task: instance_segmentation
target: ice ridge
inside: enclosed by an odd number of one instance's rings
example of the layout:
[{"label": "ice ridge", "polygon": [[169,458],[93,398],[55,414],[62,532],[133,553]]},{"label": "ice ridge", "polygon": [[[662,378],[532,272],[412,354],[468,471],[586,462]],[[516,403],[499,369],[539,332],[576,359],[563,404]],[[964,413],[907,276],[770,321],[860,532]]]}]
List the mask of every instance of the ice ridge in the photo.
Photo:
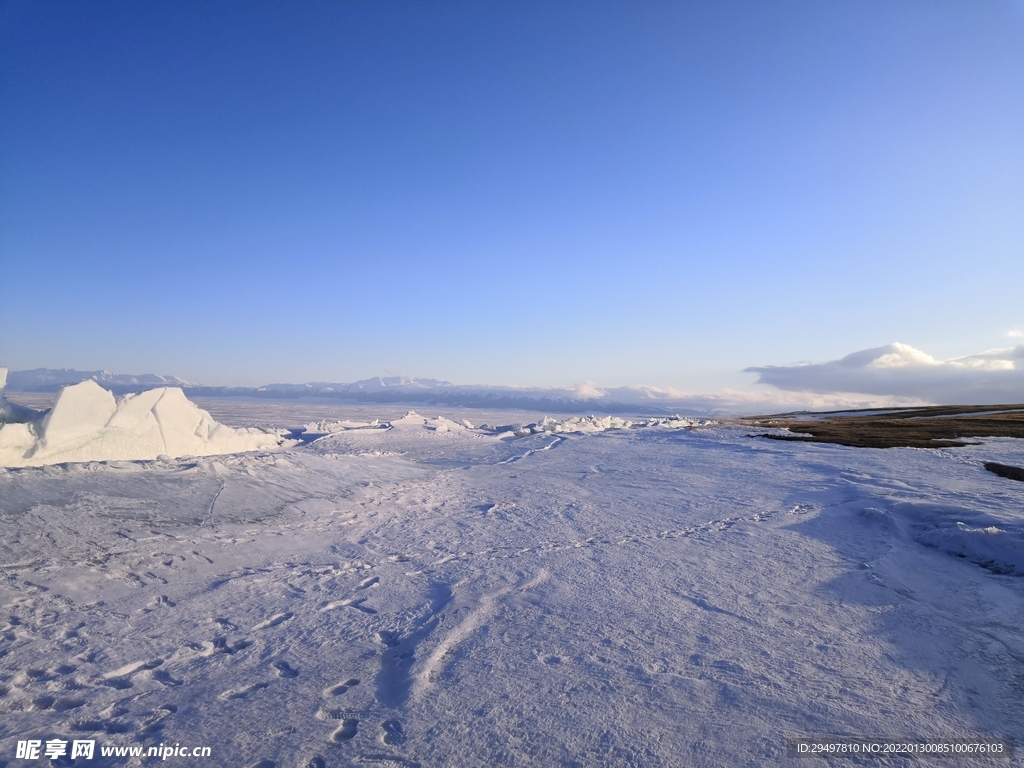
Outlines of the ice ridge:
[{"label": "ice ridge", "polygon": [[[201,456],[276,448],[284,442],[281,432],[256,429],[234,429],[214,421],[209,414],[192,403],[179,387],[162,387],[116,398],[92,379],[62,388],[51,410],[42,413],[25,409],[8,402],[0,392],[0,467],[35,466],[67,462],[155,459],[160,456],[177,457],[188,455]],[[0,369],[0,380],[5,381],[6,369]]]}]

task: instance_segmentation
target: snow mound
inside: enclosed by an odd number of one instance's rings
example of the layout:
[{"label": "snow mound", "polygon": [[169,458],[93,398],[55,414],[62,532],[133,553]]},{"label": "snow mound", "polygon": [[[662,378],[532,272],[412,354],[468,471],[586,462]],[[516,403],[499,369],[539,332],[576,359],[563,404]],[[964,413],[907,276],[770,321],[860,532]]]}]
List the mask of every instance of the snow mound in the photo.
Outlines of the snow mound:
[{"label": "snow mound", "polygon": [[390,421],[387,425],[394,429],[405,429],[419,427],[436,433],[455,432],[463,432],[474,427],[467,421],[457,422],[439,415],[435,418],[424,417],[411,409],[404,417]]},{"label": "snow mound", "polygon": [[378,429],[382,428],[378,419],[368,422],[345,420],[334,421],[322,420],[311,422],[304,425],[304,434],[308,435],[325,434],[329,434],[354,430]]},{"label": "snow mound", "polygon": [[633,426],[633,422],[614,416],[583,416],[579,417],[572,417],[562,420],[557,420],[550,417],[546,417],[536,425],[536,432],[567,433],[571,432],[578,433],[586,433],[601,432],[613,429],[626,429]]},{"label": "snow mound", "polygon": [[602,416],[592,415],[588,416],[571,417],[561,420],[546,416],[539,422],[516,428],[497,428],[503,431],[501,436],[523,436],[542,433],[596,433],[612,430],[639,428],[685,429],[715,425],[713,420],[689,418],[677,416],[659,418],[641,419],[633,421],[614,416]]},{"label": "snow mound", "polygon": [[630,420],[614,416],[589,415],[568,417],[561,419],[546,416],[539,422],[526,424],[520,423],[501,426],[490,426],[483,424],[478,427],[464,418],[456,420],[439,415],[435,419],[410,410],[403,417],[384,422],[377,420],[367,422],[346,420],[334,421],[323,420],[311,422],[304,426],[304,435],[312,437],[352,431],[385,430],[441,434],[488,435],[504,439],[548,433],[554,434],[561,433],[593,434],[611,430],[638,428],[686,429],[717,425],[714,420],[672,416]]},{"label": "snow mound", "polygon": [[361,430],[418,429],[436,433],[461,432],[475,429],[473,425],[465,419],[455,421],[439,415],[435,418],[425,417],[410,409],[404,417],[387,422],[381,423],[377,418],[370,422],[346,420],[333,421],[323,420],[308,423],[304,427],[304,434],[308,436],[322,435]]},{"label": "snow mound", "polygon": [[[111,392],[89,380],[61,389],[52,408],[44,414],[32,413],[20,423],[0,423],[0,466],[32,466],[68,462],[154,459],[162,455],[177,457],[187,455],[202,456],[274,448],[284,443],[280,433],[254,429],[232,429],[213,420],[211,416],[186,398],[182,390],[176,387],[158,388],[116,399]],[[11,405],[3,399],[3,408]]]},{"label": "snow mound", "polygon": [[1024,529],[1018,520],[996,518],[986,513],[957,507],[946,507],[935,505],[899,504],[894,509],[895,514],[908,522],[911,536],[920,543],[974,563],[998,574],[1024,576]]},{"label": "snow mound", "polygon": [[461,432],[473,428],[468,421],[456,422],[439,415],[436,419],[427,419],[425,426],[429,429],[440,433],[449,432]]},{"label": "snow mound", "polygon": [[419,427],[425,427],[428,419],[418,414],[418,413],[410,409],[405,416],[399,419],[395,419],[389,422],[389,426],[394,429],[405,429]]}]

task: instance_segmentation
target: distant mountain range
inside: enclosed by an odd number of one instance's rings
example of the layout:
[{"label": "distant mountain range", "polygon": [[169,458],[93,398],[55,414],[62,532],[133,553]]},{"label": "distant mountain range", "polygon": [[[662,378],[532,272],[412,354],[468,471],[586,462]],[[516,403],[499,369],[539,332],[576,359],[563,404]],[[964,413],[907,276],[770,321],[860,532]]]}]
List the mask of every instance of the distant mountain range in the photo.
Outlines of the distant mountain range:
[{"label": "distant mountain range", "polygon": [[482,385],[456,385],[446,381],[401,376],[379,377],[348,383],[316,382],[301,384],[277,383],[259,387],[205,386],[173,376],[116,374],[108,371],[79,371],[71,369],[35,369],[8,373],[7,389],[13,392],[55,392],[64,386],[91,379],[118,395],[167,386],[181,387],[190,398],[254,398],[280,400],[311,399],[361,403],[424,405],[579,413],[584,412],[661,414],[683,412],[704,414],[717,409],[732,410],[733,404],[707,397],[691,397],[675,390],[641,386],[637,387],[599,388],[589,383],[575,387],[520,388]]},{"label": "distant mountain range", "polygon": [[135,375],[117,374],[107,371],[80,371],[68,368],[58,369],[38,369],[8,372],[7,387],[10,391],[30,392],[56,392],[62,387],[91,379],[117,394],[142,391],[159,387],[190,387],[196,384],[177,377],[148,374]]}]

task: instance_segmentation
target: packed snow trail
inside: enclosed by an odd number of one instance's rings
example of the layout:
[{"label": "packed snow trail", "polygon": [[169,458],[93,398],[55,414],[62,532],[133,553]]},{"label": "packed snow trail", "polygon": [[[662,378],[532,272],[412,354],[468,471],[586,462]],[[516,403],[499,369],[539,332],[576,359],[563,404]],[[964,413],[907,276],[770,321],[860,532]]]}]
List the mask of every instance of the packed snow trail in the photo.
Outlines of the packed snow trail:
[{"label": "packed snow trail", "polygon": [[[330,417],[352,424],[292,450],[201,459],[81,464],[0,471],[0,514],[5,572],[0,654],[0,760],[13,759],[18,739],[87,738],[106,746],[210,745],[221,765],[759,766],[785,763],[785,739],[798,736],[1024,736],[1024,582],[1021,578],[1024,486],[983,471],[987,459],[1020,465],[1023,450],[1014,440],[991,440],[965,449],[880,451],[754,440],[742,429],[714,426],[693,430],[643,426],[512,436],[462,424],[466,411],[427,417],[387,429],[401,414],[363,408]],[[217,419],[247,426],[289,427],[321,417],[283,418],[267,403],[229,408],[251,408],[250,421]],[[472,424],[507,424],[507,413],[469,416]],[[95,765],[141,765],[141,758],[96,758]]]}]

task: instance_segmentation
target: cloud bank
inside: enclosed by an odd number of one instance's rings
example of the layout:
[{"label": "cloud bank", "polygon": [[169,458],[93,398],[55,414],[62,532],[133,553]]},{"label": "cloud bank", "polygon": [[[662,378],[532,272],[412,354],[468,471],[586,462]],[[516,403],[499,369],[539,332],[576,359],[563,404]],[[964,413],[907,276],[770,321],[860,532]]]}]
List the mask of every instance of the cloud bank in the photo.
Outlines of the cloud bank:
[{"label": "cloud bank", "polygon": [[895,343],[889,345],[860,351],[827,363],[753,367],[745,370],[759,375],[758,382],[789,392],[804,392],[825,395],[847,393],[941,404],[988,404],[1024,402],[1024,343],[1011,348],[990,350],[979,354],[942,361],[908,345]]}]

